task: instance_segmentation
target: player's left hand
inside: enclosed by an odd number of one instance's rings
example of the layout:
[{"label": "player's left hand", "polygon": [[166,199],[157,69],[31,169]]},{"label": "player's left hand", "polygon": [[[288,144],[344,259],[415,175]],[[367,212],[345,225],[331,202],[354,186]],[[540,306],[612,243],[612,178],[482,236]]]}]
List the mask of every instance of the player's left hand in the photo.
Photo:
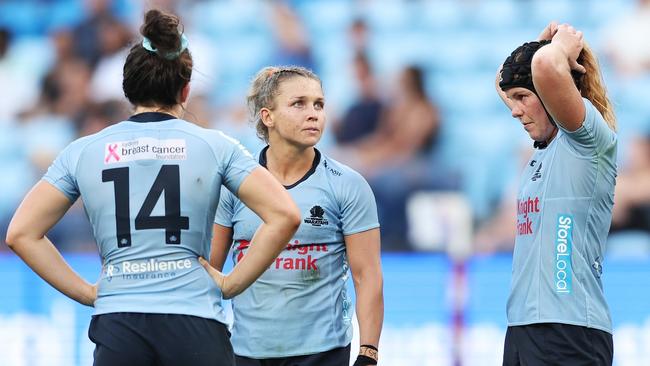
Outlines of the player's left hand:
[{"label": "player's left hand", "polygon": [[557,45],[564,51],[568,58],[569,65],[571,70],[583,73],[587,72],[585,68],[577,62],[577,60],[584,46],[583,39],[583,33],[568,24],[563,24],[558,27],[556,34],[553,36],[552,43]]},{"label": "player's left hand", "polygon": [[224,298],[226,299],[230,297],[228,293],[227,294],[225,290],[226,284],[226,277],[223,273],[211,266],[209,262],[204,259],[203,257],[199,257],[199,261],[201,265],[205,268],[208,273],[222,292]]}]

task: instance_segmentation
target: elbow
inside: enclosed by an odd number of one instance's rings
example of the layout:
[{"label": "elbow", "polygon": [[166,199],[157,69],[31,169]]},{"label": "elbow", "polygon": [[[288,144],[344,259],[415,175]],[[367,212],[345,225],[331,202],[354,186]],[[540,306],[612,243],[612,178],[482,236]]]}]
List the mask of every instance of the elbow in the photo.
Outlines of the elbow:
[{"label": "elbow", "polygon": [[546,79],[556,79],[563,73],[571,70],[568,70],[568,64],[566,60],[566,56],[562,56],[562,54],[550,45],[549,46],[543,47],[536,52],[531,61],[531,71],[534,82],[543,78]]},{"label": "elbow", "polygon": [[381,270],[378,268],[375,269],[371,268],[365,268],[355,273],[353,271],[353,276],[352,276],[355,288],[372,287],[377,294],[383,296],[383,276]]},{"label": "elbow", "polygon": [[21,241],[21,239],[23,236],[20,232],[10,225],[7,232],[5,240],[5,242],[9,248],[13,251],[15,251]]},{"label": "elbow", "polygon": [[291,230],[295,232],[298,228],[301,222],[301,216],[300,212],[298,208],[294,203],[291,207],[287,208],[287,209],[283,216],[286,220],[287,221],[287,225],[291,228]]}]

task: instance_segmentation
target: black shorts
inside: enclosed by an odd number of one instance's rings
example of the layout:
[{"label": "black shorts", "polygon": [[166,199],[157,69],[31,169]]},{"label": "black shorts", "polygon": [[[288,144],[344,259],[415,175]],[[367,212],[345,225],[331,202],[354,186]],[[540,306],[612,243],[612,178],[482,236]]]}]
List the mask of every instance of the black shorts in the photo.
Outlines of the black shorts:
[{"label": "black shorts", "polygon": [[225,325],[217,321],[188,315],[136,313],[111,313],[93,316],[88,333],[89,337],[96,345],[94,352],[94,366],[205,366],[235,366],[234,353],[229,339],[230,335]]},{"label": "black shorts", "polygon": [[503,366],[567,365],[576,366],[611,366],[613,359],[613,339],[611,334],[600,330],[579,326],[555,323],[541,323],[528,325],[508,327],[505,339]]},{"label": "black shorts", "polygon": [[350,344],[349,346],[337,348],[327,351],[315,354],[300,356],[296,356],[280,358],[256,359],[240,356],[236,356],[236,365],[239,366],[349,366],[350,362]]}]

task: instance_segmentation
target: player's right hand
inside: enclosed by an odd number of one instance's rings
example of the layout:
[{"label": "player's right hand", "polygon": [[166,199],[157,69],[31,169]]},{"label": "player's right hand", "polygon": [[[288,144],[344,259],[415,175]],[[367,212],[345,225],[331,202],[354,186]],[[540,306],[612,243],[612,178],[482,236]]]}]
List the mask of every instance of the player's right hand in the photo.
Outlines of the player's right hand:
[{"label": "player's right hand", "polygon": [[199,261],[201,265],[205,268],[208,273],[212,278],[221,291],[224,299],[227,299],[233,296],[229,293],[226,288],[226,278],[228,277],[218,270],[211,266],[209,262],[204,259],[203,257],[199,257]]}]

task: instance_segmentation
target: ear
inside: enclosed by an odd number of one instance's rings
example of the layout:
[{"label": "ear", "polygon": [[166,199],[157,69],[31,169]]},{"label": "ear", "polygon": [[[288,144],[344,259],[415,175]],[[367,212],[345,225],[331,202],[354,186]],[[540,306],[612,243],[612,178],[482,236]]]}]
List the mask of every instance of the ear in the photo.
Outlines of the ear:
[{"label": "ear", "polygon": [[273,118],[271,109],[266,108],[262,108],[260,111],[260,118],[262,122],[267,128],[275,126],[274,125]]},{"label": "ear", "polygon": [[181,91],[180,98],[180,100],[181,104],[186,102],[189,96],[190,90],[190,84],[188,81],[183,87]]}]

